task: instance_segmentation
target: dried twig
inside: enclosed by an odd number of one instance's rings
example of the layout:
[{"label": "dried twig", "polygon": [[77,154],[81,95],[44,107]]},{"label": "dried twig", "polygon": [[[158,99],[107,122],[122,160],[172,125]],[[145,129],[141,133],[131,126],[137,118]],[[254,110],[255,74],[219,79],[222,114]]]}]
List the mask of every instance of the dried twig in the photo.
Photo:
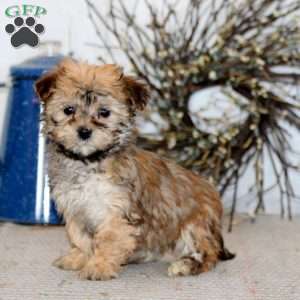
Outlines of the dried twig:
[{"label": "dried twig", "polygon": [[[168,125],[161,130],[159,139],[148,136],[141,137],[144,146],[174,158],[183,165],[205,175],[218,184],[222,195],[233,183],[234,193],[231,214],[231,230],[237,199],[237,189],[240,178],[249,165],[255,165],[255,185],[257,200],[256,213],[264,207],[264,196],[266,192],[264,168],[266,156],[270,159],[275,178],[275,182],[280,193],[281,215],[292,216],[292,200],[299,197],[294,193],[290,178],[290,170],[300,170],[289,161],[289,153],[295,152],[289,142],[288,132],[283,124],[287,123],[300,131],[300,107],[298,94],[287,90],[288,86],[295,89],[300,80],[300,51],[299,47],[300,31],[300,1],[264,0],[219,1],[213,0],[193,0],[170,2],[166,0],[159,3],[164,5],[159,10],[156,1],[136,1],[132,10],[128,8],[127,2],[120,0],[112,0],[108,15],[104,15],[91,0],[86,0],[90,18],[108,56],[107,62],[118,61],[113,52],[118,47],[128,60],[134,72],[148,83],[153,92],[152,107]],[[226,96],[247,116],[243,122],[228,123],[225,117],[218,120],[226,129],[211,133],[199,128],[193,118],[188,106],[190,96],[197,90],[219,85],[228,87]],[[146,25],[138,22],[138,5],[143,2],[145,7],[148,18]],[[99,29],[100,24],[106,29],[115,45],[109,44]],[[201,118],[209,127],[217,120]],[[291,68],[289,72],[277,68],[282,66]],[[183,12],[181,4],[186,4]]]}]

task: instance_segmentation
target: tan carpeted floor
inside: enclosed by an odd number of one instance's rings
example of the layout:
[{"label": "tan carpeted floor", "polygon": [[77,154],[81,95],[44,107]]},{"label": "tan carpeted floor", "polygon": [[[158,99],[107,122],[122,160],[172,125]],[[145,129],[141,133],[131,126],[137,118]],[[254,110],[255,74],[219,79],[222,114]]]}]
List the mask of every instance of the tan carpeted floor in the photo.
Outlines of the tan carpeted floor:
[{"label": "tan carpeted floor", "polygon": [[241,217],[232,234],[226,234],[226,243],[231,250],[237,253],[237,259],[227,262],[221,263],[212,272],[193,277],[171,279],[166,276],[166,265],[161,263],[152,263],[141,265],[131,265],[125,268],[119,278],[106,282],[95,282],[79,280],[76,273],[59,270],[51,266],[51,262],[58,256],[63,254],[68,249],[63,227],[26,226],[10,224],[1,224],[0,229],[0,300],[7,300],[53,300],[77,300],[123,299],[133,300],[137,299],[142,300],[176,299],[185,300],[191,299],[220,300],[259,300],[300,300],[300,217],[296,218],[291,222],[272,216],[258,218],[254,225]]}]

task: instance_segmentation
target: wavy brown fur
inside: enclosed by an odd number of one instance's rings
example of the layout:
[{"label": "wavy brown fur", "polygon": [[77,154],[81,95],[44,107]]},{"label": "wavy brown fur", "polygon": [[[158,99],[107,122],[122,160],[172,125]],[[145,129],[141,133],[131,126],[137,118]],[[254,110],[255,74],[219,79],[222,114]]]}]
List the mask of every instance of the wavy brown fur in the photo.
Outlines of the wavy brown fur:
[{"label": "wavy brown fur", "polygon": [[[145,85],[133,78],[125,76],[117,66],[109,65],[98,67],[67,60],[37,82],[36,89],[44,105],[45,134],[51,139],[48,147],[50,186],[59,211],[64,217],[71,246],[69,253],[55,261],[55,265],[63,269],[80,271],[80,277],[95,280],[105,280],[117,276],[124,264],[131,262],[143,262],[153,260],[170,261],[168,272],[169,276],[192,275],[207,271],[214,267],[218,261],[234,257],[224,247],[221,230],[222,206],[219,196],[214,187],[206,180],[166,159],[161,158],[155,154],[138,148],[134,145],[134,127],[135,111],[144,107],[148,98],[148,91]],[[114,150],[95,161],[83,160],[96,151],[103,151],[109,147]],[[76,130],[83,125],[93,133],[89,139],[81,141]],[[68,151],[83,159],[77,159],[59,150],[59,145]],[[64,113],[65,107],[73,107],[74,112],[71,116]],[[104,107],[111,113],[104,118],[99,112]],[[85,101],[88,93],[89,101]]]}]

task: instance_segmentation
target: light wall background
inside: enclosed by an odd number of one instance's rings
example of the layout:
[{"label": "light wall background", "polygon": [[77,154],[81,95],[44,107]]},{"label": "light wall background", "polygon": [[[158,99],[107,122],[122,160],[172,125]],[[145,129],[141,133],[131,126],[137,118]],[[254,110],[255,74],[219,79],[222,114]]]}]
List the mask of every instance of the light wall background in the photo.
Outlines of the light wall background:
[{"label": "light wall background", "polygon": [[[97,62],[97,57],[100,51],[89,45],[99,42],[92,25],[87,16],[87,8],[84,0],[63,1],[59,0],[19,1],[1,0],[0,13],[0,43],[1,47],[0,64],[0,82],[5,82],[9,87],[10,82],[9,71],[10,67],[30,58],[47,53],[46,47],[40,47],[32,48],[27,46],[23,46],[17,49],[13,48],[10,44],[10,37],[4,30],[5,26],[14,20],[5,16],[5,10],[8,6],[25,4],[38,5],[47,9],[47,15],[43,16],[39,20],[45,27],[45,32],[40,37],[41,42],[53,41],[57,41],[61,43],[60,54],[67,55],[72,52],[76,58],[80,58],[93,63]],[[239,201],[238,210],[244,212],[252,213],[254,206],[253,198],[256,196],[245,195],[252,181],[253,173],[249,171],[243,177],[240,187],[240,196],[243,201]],[[5,129],[4,125],[4,117],[6,113],[8,88],[0,89],[0,147],[3,145],[2,138]],[[266,209],[267,213],[279,213],[279,198],[278,191],[274,190],[267,195],[266,200]],[[94,2],[104,13],[107,9],[109,0],[94,0]],[[300,173],[293,174],[292,179],[297,192],[300,194]],[[293,132],[291,139],[293,145],[299,150],[300,146],[300,137],[298,133]],[[145,18],[145,11],[142,4],[139,8],[138,18],[143,22]],[[295,200],[292,204],[294,212],[300,213],[300,200]],[[232,198],[230,192],[225,197],[225,202],[228,206]],[[131,6],[134,4],[135,0],[126,0],[126,5]],[[266,174],[270,173],[270,167],[267,163]],[[159,6],[162,0],[154,0]],[[104,27],[101,32],[106,36]],[[270,181],[272,179],[270,174]]]}]

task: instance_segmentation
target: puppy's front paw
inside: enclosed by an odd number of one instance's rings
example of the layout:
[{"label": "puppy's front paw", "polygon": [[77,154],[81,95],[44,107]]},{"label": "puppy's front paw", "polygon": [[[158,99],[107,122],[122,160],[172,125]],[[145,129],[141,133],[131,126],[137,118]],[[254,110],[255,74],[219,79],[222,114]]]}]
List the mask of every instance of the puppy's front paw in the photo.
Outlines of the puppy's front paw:
[{"label": "puppy's front paw", "polygon": [[80,271],[79,276],[81,279],[96,280],[109,280],[117,277],[119,269],[112,265],[107,263],[103,262],[103,260],[90,259],[83,269]]},{"label": "puppy's front paw", "polygon": [[74,271],[81,270],[84,266],[87,260],[85,255],[77,249],[72,249],[69,254],[68,254],[64,256],[60,257],[53,262],[53,266],[57,267],[64,270],[72,270]]}]

